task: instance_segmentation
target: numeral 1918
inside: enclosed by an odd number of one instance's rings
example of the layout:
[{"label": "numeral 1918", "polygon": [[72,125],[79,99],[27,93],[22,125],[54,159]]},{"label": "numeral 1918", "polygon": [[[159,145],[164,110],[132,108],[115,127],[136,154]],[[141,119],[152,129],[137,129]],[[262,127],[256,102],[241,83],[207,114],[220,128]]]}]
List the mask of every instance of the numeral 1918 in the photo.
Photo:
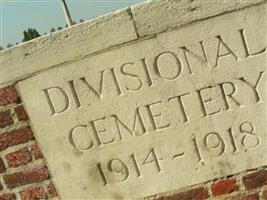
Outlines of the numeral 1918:
[{"label": "numeral 1918", "polygon": [[[221,137],[219,133],[215,132],[211,132],[207,134],[206,134],[203,140],[203,144],[210,152],[211,156],[216,157],[218,157],[222,155],[226,151],[226,147],[224,139]],[[255,133],[255,129],[254,125],[250,122],[244,122],[239,126],[239,130],[243,135],[241,139],[241,145],[247,149],[249,149],[254,148],[260,144],[260,140],[259,136]],[[238,143],[235,138],[232,127],[227,130],[232,148],[232,153],[237,153],[235,152],[239,151],[237,143]],[[195,136],[192,140],[198,162],[203,162],[203,158],[201,150],[199,141],[198,141]]]}]

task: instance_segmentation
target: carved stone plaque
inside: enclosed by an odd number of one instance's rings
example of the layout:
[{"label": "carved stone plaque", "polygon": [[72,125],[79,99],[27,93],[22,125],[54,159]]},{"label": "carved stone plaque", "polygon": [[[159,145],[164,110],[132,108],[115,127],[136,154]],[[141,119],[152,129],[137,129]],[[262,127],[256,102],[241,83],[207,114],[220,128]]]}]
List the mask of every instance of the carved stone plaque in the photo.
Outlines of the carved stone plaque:
[{"label": "carved stone plaque", "polygon": [[37,138],[47,162],[61,199],[96,199],[113,198],[118,199],[139,198],[203,182],[267,164],[266,109],[266,15],[264,6],[254,7],[208,19],[170,32],[159,34],[152,38],[116,48],[100,54],[74,61],[38,74],[19,82],[18,87]]}]

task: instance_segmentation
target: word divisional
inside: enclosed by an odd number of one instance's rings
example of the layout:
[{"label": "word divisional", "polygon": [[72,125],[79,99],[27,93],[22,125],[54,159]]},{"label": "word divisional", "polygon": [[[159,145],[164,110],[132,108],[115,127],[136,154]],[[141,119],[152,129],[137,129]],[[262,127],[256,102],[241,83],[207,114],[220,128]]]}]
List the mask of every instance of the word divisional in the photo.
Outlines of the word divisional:
[{"label": "word divisional", "polygon": [[36,137],[45,156],[59,195],[63,199],[119,199],[140,198],[222,177],[267,164],[266,108],[266,23],[265,6],[257,6],[239,11],[215,17],[172,31],[159,34],[151,38],[115,48],[105,52],[59,66],[33,76],[19,82],[18,87],[30,118]]}]

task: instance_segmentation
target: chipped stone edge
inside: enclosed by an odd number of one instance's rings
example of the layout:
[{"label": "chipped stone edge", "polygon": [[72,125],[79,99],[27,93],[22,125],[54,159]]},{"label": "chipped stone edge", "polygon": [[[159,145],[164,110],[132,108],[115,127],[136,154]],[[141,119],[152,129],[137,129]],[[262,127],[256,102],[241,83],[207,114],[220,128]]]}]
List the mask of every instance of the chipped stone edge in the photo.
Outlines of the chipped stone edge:
[{"label": "chipped stone edge", "polygon": [[[205,9],[201,10],[197,17],[191,20],[186,21],[181,24],[178,20],[175,24],[173,21],[163,23],[163,26],[159,27],[152,27],[153,31],[142,32],[143,30],[142,24],[150,24],[151,19],[163,17],[162,14],[166,14],[166,10],[164,10],[169,3],[180,5],[179,9],[188,9],[189,3],[180,4],[178,0],[150,0],[143,3],[134,5],[114,12],[103,15],[93,19],[60,31],[55,32],[15,46],[4,50],[0,51],[0,86],[2,87],[6,85],[15,84],[19,81],[52,68],[87,57],[111,50],[126,45],[155,36],[155,34],[180,28],[193,22],[204,20],[208,18],[231,12],[253,6],[265,3],[267,2],[267,0],[259,0],[255,3],[249,0],[246,0],[244,4],[241,3],[236,6],[231,8],[227,7],[223,9],[218,7],[217,12],[213,10],[212,14],[209,15],[201,14],[207,12]],[[34,56],[30,54],[26,56],[30,56],[38,58],[46,53],[43,49],[33,48],[35,47],[50,42],[55,43],[51,45],[61,44],[65,42],[60,35],[67,35],[73,31],[78,31],[84,27],[102,23],[102,22],[115,20],[118,15],[123,12],[128,14],[127,16],[131,22],[130,28],[134,30],[134,35],[120,42],[109,44],[99,49],[95,48],[88,51],[81,55],[81,52],[72,51],[70,57],[62,59],[61,55],[63,56],[64,52],[61,54],[49,64],[37,66],[35,62],[27,63],[16,62],[11,65],[7,60],[16,60],[19,58],[25,62],[23,58],[27,52],[36,51]],[[154,9],[156,4],[160,3],[166,6],[159,7],[164,11],[160,12],[156,12],[156,16],[151,17],[139,22],[138,17],[138,12],[135,10],[146,8],[150,8]],[[213,0],[206,0],[200,3],[206,6],[215,2]],[[16,70],[26,64],[28,69],[24,72],[21,68],[18,72]],[[177,12],[177,16],[173,16],[174,19],[179,19],[184,16]],[[110,24],[104,28],[108,31],[112,24]],[[146,15],[151,15],[151,13],[147,11]],[[94,32],[91,28],[88,32]],[[6,72],[8,73],[7,78],[5,78]],[[122,36],[118,34],[117,38]],[[50,51],[49,47],[46,51]],[[84,33],[80,32],[81,36]],[[221,0],[214,0],[217,1]]]},{"label": "chipped stone edge", "polygon": [[257,5],[267,3],[267,0],[150,0],[142,4],[138,4],[131,6],[131,10],[137,27],[138,33],[140,37],[144,37],[148,35],[156,34],[167,31],[179,28],[191,23],[203,20],[238,10]]},{"label": "chipped stone edge", "polygon": [[121,9],[89,20],[72,26],[59,31],[54,32],[0,51],[0,86],[13,84],[18,81],[26,78],[35,73],[43,71],[55,66],[59,66],[72,60],[81,60],[84,56],[94,54],[103,50],[112,48],[112,47],[130,42],[139,38],[135,30],[133,20],[129,7],[127,8]]}]

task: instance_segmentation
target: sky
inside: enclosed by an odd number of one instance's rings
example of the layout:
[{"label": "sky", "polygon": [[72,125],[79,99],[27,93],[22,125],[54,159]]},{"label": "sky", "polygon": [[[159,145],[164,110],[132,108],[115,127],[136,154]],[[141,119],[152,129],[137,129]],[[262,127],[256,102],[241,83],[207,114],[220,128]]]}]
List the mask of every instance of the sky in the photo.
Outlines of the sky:
[{"label": "sky", "polygon": [[[23,37],[23,31],[29,28],[35,28],[40,34],[49,33],[52,27],[56,28],[59,26],[64,27],[66,23],[60,0],[0,0],[0,46],[6,47],[9,42],[13,44],[21,42]],[[78,22],[81,18],[85,20],[129,6],[138,3],[145,1],[143,0],[66,0],[68,6],[73,20]]]}]

